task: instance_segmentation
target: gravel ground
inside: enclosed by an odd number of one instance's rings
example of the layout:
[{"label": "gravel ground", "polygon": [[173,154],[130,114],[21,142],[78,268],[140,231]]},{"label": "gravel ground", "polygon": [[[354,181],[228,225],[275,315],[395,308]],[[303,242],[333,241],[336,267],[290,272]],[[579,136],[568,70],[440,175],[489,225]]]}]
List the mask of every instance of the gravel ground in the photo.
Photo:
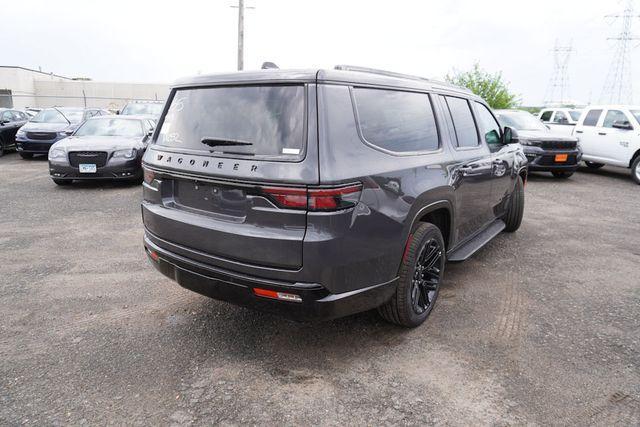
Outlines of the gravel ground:
[{"label": "gravel ground", "polygon": [[546,173],[532,176],[526,189],[527,203],[523,227],[515,234],[502,234],[466,263],[449,264],[438,304],[425,326],[409,331],[386,324],[373,311],[322,324],[300,324],[208,299],[183,289],[159,274],[148,263],[143,252],[139,185],[83,184],[65,188],[55,186],[48,176],[46,159],[26,161],[11,153],[0,159],[0,424],[202,424],[355,425],[390,424],[510,425],[515,424],[640,425],[640,189],[624,170],[606,168],[598,171],[582,169],[567,181],[556,180]]}]

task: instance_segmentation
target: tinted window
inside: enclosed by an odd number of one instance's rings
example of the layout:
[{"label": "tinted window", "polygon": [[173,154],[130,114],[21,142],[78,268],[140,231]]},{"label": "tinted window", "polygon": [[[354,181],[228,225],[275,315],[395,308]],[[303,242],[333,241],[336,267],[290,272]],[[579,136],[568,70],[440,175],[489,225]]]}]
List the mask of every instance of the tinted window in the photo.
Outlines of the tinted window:
[{"label": "tinted window", "polygon": [[609,110],[606,115],[603,122],[603,127],[613,128],[613,124],[616,122],[628,122],[628,118],[626,116],[622,111],[616,110]]},{"label": "tinted window", "polygon": [[500,137],[501,133],[500,126],[486,106],[480,103],[476,102],[476,110],[478,114],[478,122],[481,133],[484,137],[486,142],[491,145],[500,144]]},{"label": "tinted window", "polygon": [[10,111],[4,111],[1,117],[3,121],[13,121],[13,117]]},{"label": "tinted window", "polygon": [[156,143],[160,145],[174,148],[210,152],[216,155],[276,157],[295,160],[301,157],[304,146],[305,102],[305,89],[303,85],[276,86],[249,86],[179,89],[175,93],[158,135]]},{"label": "tinted window", "polygon": [[561,111],[556,111],[555,115],[553,119],[553,123],[568,123],[568,119],[565,113]]},{"label": "tinted window", "polygon": [[362,135],[367,142],[389,151],[405,153],[437,149],[439,145],[437,129],[433,112],[428,94],[385,90],[356,88],[354,93]]},{"label": "tinted window", "polygon": [[458,147],[474,147],[479,145],[478,135],[475,123],[469,103],[464,99],[453,97],[445,97],[448,107],[452,117]]},{"label": "tinted window", "polygon": [[545,122],[551,121],[550,120],[553,113],[553,111],[545,111],[545,113],[544,111],[539,119]]},{"label": "tinted window", "polygon": [[590,110],[585,117],[583,124],[585,126],[596,126],[598,122],[602,112],[603,111],[599,109],[597,110]]}]

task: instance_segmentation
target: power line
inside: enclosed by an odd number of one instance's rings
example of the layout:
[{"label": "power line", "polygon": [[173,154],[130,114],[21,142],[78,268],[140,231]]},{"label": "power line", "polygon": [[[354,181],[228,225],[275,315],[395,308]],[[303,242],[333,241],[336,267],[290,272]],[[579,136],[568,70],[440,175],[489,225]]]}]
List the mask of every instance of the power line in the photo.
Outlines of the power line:
[{"label": "power line", "polygon": [[544,101],[544,105],[555,104],[564,104],[568,101],[570,84],[568,74],[568,66],[571,55],[574,51],[571,41],[568,45],[561,45],[557,38],[554,47],[552,51],[554,55],[554,67],[547,89]]},{"label": "power line", "polygon": [[631,42],[640,39],[632,34],[632,23],[634,19],[640,17],[640,15],[634,15],[634,0],[627,0],[626,6],[622,14],[607,15],[606,18],[612,18],[616,21],[622,18],[622,27],[620,32],[617,36],[608,38],[608,40],[614,40],[616,44],[615,52],[606,78],[601,97],[601,103],[618,104],[633,104],[633,91],[631,73],[631,51],[634,47]]}]

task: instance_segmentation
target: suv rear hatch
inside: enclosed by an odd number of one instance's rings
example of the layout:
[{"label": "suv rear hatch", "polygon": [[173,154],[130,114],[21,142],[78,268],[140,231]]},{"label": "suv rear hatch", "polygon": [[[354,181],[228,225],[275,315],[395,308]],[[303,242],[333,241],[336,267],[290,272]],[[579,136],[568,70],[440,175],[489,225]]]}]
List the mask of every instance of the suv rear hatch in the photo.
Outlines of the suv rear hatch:
[{"label": "suv rear hatch", "polygon": [[161,240],[211,255],[217,264],[227,266],[224,261],[293,270],[301,269],[302,263],[302,247],[306,229],[306,186],[318,184],[315,84],[267,85],[263,84],[188,88],[177,88],[172,91],[166,112],[160,120],[159,129],[144,158],[145,173],[143,219],[148,232]]}]

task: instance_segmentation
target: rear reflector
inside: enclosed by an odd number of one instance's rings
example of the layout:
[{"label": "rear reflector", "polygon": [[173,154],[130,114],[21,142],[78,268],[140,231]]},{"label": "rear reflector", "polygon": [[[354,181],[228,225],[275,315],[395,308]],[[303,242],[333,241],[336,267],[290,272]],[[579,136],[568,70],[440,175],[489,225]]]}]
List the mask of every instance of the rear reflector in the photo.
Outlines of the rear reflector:
[{"label": "rear reflector", "polygon": [[152,250],[148,250],[148,253],[151,259],[156,262],[159,260],[159,256],[156,252]]},{"label": "rear reflector", "polygon": [[253,291],[255,295],[262,297],[281,300],[287,301],[298,302],[302,302],[302,298],[298,295],[289,293],[278,292],[276,291],[258,288],[254,288]]},{"label": "rear reflector", "polygon": [[281,187],[264,187],[261,189],[264,195],[271,199],[278,207],[293,209],[307,209],[313,211],[330,211],[350,208],[354,206],[358,203],[363,184],[356,184],[347,186],[328,188],[303,188]]}]

